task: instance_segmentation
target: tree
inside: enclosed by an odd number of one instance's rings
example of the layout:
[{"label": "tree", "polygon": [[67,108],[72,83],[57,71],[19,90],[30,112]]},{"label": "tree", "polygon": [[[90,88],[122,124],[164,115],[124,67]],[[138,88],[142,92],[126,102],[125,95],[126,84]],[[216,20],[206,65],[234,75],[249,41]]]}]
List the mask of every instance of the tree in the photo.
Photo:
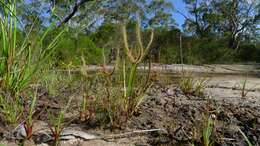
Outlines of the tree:
[{"label": "tree", "polygon": [[237,50],[239,46],[240,41],[251,35],[254,35],[257,25],[259,25],[260,15],[260,6],[258,1],[238,0],[209,0],[205,1],[195,0],[184,0],[187,6],[188,11],[190,16],[184,15],[180,12],[186,19],[184,27],[186,31],[193,33],[201,38],[207,38],[211,36],[215,36],[226,37],[228,41],[228,47]]},{"label": "tree", "polygon": [[108,3],[103,3],[103,12],[104,20],[107,24],[107,22],[119,24],[117,23],[126,23],[132,21],[136,21],[138,16],[142,21],[142,27],[170,27],[175,26],[175,22],[173,18],[172,17],[172,13],[173,7],[171,3],[164,0],[150,0],[152,1],[146,0],[110,0],[106,2]]},{"label": "tree", "polygon": [[183,13],[177,10],[177,12],[183,15],[186,19],[184,25],[185,31],[192,33],[195,35],[196,35],[201,38],[205,38],[214,35],[217,30],[217,26],[220,19],[219,15],[213,12],[213,8],[214,9],[211,4],[207,1],[191,0],[184,0],[185,4],[186,2],[186,7],[189,13],[189,16],[184,15]]},{"label": "tree", "polygon": [[231,48],[237,50],[239,46],[240,41],[246,38],[244,37],[255,33],[256,28],[259,23],[260,19],[260,8],[259,1],[239,0],[223,0],[217,1],[213,0],[213,5],[217,13],[220,13],[223,19],[220,23],[221,29],[223,32],[224,36],[227,36],[229,41],[229,48]]}]

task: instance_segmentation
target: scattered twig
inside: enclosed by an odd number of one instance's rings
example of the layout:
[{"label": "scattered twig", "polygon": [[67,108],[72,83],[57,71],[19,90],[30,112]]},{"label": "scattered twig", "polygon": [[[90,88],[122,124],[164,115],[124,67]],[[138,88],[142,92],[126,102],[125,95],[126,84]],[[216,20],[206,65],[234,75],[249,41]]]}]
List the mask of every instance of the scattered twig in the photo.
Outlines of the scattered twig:
[{"label": "scattered twig", "polygon": [[162,131],[166,132],[166,130],[162,129],[149,129],[145,130],[136,130],[129,132],[122,133],[118,134],[108,135],[103,137],[102,139],[111,139],[122,138],[135,134],[140,134],[147,133],[151,132]]},{"label": "scattered twig", "polygon": [[235,141],[237,139],[229,138],[221,138],[222,140],[227,141]]}]

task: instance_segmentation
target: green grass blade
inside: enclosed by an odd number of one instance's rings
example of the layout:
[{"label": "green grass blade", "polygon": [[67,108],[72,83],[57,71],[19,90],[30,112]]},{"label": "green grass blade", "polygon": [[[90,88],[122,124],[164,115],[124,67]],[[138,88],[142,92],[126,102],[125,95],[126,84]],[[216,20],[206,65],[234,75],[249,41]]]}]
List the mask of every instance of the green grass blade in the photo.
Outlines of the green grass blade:
[{"label": "green grass blade", "polygon": [[237,128],[238,130],[242,135],[246,141],[248,145],[249,146],[254,146],[252,144],[247,137],[243,131],[238,127]]}]

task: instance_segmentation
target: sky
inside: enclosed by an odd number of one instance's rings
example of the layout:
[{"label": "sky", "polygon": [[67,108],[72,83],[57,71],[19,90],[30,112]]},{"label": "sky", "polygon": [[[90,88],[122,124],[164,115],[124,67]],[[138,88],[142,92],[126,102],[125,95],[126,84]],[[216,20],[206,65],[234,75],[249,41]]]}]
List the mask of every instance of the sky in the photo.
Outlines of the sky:
[{"label": "sky", "polygon": [[183,1],[184,0],[167,0],[170,1],[173,5],[175,10],[173,13],[173,17],[178,25],[179,26],[177,27],[182,29],[182,25],[184,22],[185,18],[180,14],[175,11],[178,10],[179,11],[186,15],[187,13],[187,9],[186,11],[185,5]]},{"label": "sky", "polygon": [[[174,8],[173,12],[172,13],[174,19],[178,25],[178,28],[182,29],[182,26],[185,20],[185,19],[182,15],[175,11],[177,10],[181,12],[186,15],[187,15],[187,11],[185,7],[185,5],[183,1],[184,0],[165,0],[172,3]],[[33,0],[24,0],[28,3],[32,1]]]}]

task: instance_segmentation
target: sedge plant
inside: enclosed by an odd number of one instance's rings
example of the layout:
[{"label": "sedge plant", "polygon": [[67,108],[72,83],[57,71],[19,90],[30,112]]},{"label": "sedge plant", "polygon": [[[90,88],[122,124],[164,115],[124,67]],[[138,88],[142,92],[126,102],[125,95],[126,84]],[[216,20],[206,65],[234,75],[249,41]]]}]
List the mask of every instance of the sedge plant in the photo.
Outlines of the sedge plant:
[{"label": "sedge plant", "polygon": [[60,136],[62,132],[65,127],[65,120],[64,116],[67,111],[69,108],[70,104],[72,100],[72,98],[70,98],[69,101],[68,101],[66,106],[62,109],[61,110],[57,116],[54,116],[56,115],[49,113],[51,112],[48,112],[49,122],[48,121],[49,128],[51,132],[52,135],[51,135],[53,139],[53,144],[54,146],[58,146],[60,142]]},{"label": "sedge plant", "polygon": [[26,113],[25,117],[26,119],[24,123],[24,127],[26,132],[26,140],[30,140],[32,138],[33,132],[33,117],[35,110],[37,98],[37,90],[36,88],[35,94],[34,94],[31,102],[30,103],[28,113]]},{"label": "sedge plant", "polygon": [[252,91],[254,91],[254,86],[249,87],[248,84],[249,84],[248,81],[248,76],[246,76],[244,80],[242,82],[240,86],[241,86],[240,89],[240,94],[242,98],[246,98],[247,97],[249,92]]},{"label": "sedge plant", "polygon": [[247,96],[248,92],[246,88],[247,84],[247,76],[242,83],[241,93],[241,97],[244,98]]},{"label": "sedge plant", "polygon": [[207,120],[205,127],[203,129],[203,140],[204,146],[211,146],[213,145],[213,141],[212,143],[211,138],[213,131],[214,125],[214,121],[211,117],[211,115]]},{"label": "sedge plant", "polygon": [[17,96],[22,91],[27,88],[33,79],[34,75],[46,61],[49,58],[58,42],[59,39],[63,32],[62,30],[47,46],[43,43],[45,39],[48,34],[52,29],[52,25],[43,32],[38,32],[39,36],[35,37],[36,39],[30,38],[34,25],[34,23],[26,35],[23,40],[18,39],[18,32],[22,28],[17,26],[19,21],[16,15],[16,0],[5,1],[1,0],[0,6],[4,10],[1,11],[0,28],[0,35],[1,45],[0,60],[1,58],[0,67],[0,81],[1,87],[11,92],[13,96]]},{"label": "sedge plant", "polygon": [[[19,26],[20,22],[16,14],[16,0],[11,0],[7,1],[3,0],[0,0],[0,41],[0,87],[1,93],[0,104],[3,105],[0,112],[3,117],[2,118],[8,123],[14,123],[18,122],[22,114],[23,109],[22,100],[26,100],[20,95],[24,90],[29,88],[29,85],[38,79],[34,78],[34,77],[51,55],[61,36],[63,31],[59,32],[57,36],[55,36],[49,44],[44,43],[46,37],[52,29],[52,25],[42,32],[37,33],[37,35],[33,40],[31,36],[35,21],[29,30],[30,31],[23,31],[22,26]],[[20,37],[17,37],[19,33]],[[18,32],[25,32],[21,33]]]}]

